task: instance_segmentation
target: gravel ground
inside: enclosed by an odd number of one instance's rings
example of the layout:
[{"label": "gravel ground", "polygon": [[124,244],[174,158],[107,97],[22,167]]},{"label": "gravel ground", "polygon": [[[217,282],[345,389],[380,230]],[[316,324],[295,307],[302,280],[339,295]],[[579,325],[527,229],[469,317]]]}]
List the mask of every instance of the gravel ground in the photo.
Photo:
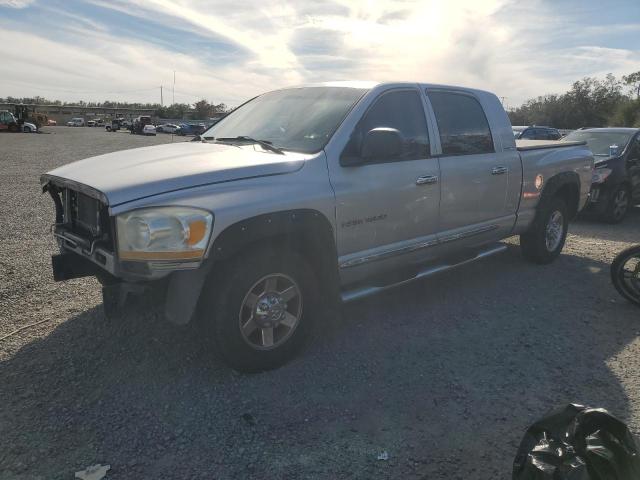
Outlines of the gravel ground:
[{"label": "gravel ground", "polygon": [[[48,257],[56,250],[48,230],[54,215],[51,198],[40,194],[38,175],[56,166],[88,156],[126,148],[171,141],[171,136],[141,137],[119,133],[107,134],[101,129],[55,127],[50,135],[0,134],[0,337],[28,323],[47,321],[0,342],[0,479],[70,479],[74,472],[96,463],[111,464],[107,479],[218,478],[341,478],[508,479],[518,443],[526,427],[550,408],[574,401],[607,408],[627,422],[634,433],[640,433],[640,311],[617,296],[608,279],[608,267],[616,252],[640,240],[640,211],[634,211],[623,225],[609,226],[583,220],[573,224],[563,255],[553,265],[542,267],[524,263],[514,239],[506,253],[343,308],[341,321],[330,323],[323,335],[295,361],[276,371],[250,376],[239,375],[211,360],[193,328],[170,326],[140,306],[115,324],[104,320],[98,283],[84,279],[58,284],[52,281]],[[388,452],[388,460],[376,460],[381,452]]]}]

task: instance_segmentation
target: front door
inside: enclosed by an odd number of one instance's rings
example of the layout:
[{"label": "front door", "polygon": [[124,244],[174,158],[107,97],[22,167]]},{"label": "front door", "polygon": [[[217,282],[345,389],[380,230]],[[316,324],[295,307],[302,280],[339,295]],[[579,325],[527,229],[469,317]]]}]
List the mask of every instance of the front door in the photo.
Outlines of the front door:
[{"label": "front door", "polygon": [[486,116],[480,102],[471,94],[466,92],[429,89],[427,93],[434,113],[439,134],[442,153],[440,157],[441,183],[441,197],[439,215],[439,241],[455,247],[478,245],[502,238],[514,226],[517,203],[508,198],[509,182],[520,182],[520,159],[516,150],[502,151],[501,147],[496,148]]},{"label": "front door", "polygon": [[424,99],[418,89],[405,88],[386,91],[375,99],[356,126],[347,145],[342,153],[343,157],[358,157],[364,136],[374,128],[390,128],[399,131],[402,139],[402,152],[394,156],[352,166],[344,166],[336,161],[329,161],[330,178],[336,197],[336,220],[340,270],[343,283],[349,283],[367,277],[371,273],[419,262],[429,257],[429,247],[435,244],[440,193],[438,159],[431,157],[429,137],[424,107]]}]

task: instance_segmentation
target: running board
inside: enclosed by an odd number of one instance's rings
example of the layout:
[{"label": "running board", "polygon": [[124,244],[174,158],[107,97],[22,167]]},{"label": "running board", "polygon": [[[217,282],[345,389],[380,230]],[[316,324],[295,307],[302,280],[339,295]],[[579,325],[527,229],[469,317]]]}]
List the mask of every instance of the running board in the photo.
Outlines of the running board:
[{"label": "running board", "polygon": [[381,292],[396,287],[445,271],[482,259],[507,250],[507,245],[501,244],[487,250],[481,251],[473,257],[469,258],[458,263],[445,265],[431,266],[419,272],[413,277],[397,282],[382,286],[365,286],[346,291],[341,294],[341,298],[344,303],[361,299]]}]

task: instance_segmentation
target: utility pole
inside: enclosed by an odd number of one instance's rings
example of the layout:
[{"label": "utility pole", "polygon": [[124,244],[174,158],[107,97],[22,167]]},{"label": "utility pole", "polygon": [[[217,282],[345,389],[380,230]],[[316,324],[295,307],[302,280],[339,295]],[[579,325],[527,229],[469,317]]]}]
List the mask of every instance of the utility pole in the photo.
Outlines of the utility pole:
[{"label": "utility pole", "polygon": [[175,77],[176,71],[173,71],[173,94],[172,102],[175,106]]},{"label": "utility pole", "polygon": [[160,88],[161,102],[161,106],[163,106],[163,87],[161,84]]}]

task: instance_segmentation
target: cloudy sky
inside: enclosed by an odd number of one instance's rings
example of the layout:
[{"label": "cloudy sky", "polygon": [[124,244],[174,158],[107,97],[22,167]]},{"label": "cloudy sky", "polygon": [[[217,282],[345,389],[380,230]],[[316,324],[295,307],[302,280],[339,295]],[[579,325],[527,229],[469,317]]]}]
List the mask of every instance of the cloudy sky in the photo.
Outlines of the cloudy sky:
[{"label": "cloudy sky", "polygon": [[202,99],[235,105],[258,93],[278,87],[330,80],[410,80],[471,86],[493,90],[512,107],[535,95],[565,91],[574,80],[587,76],[620,75],[640,70],[640,0],[559,0],[333,1],[301,0],[290,2],[263,0],[0,0],[0,23],[3,39],[0,43],[0,96],[40,96],[64,100],[118,100],[160,102],[160,85],[164,85],[164,104],[171,103],[173,74],[176,70],[175,101],[189,103]]}]

